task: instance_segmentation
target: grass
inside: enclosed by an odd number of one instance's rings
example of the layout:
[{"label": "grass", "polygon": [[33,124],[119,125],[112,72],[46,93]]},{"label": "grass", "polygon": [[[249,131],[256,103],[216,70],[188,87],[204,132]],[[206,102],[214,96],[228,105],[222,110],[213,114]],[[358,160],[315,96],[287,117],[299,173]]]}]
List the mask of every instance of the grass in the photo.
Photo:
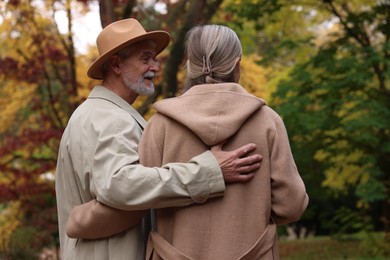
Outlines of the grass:
[{"label": "grass", "polygon": [[328,237],[317,237],[300,240],[289,241],[283,240],[279,241],[280,260],[337,260],[341,259],[356,260],[386,260],[390,259],[390,255],[386,255],[386,248],[390,247],[389,245],[382,245],[383,240],[382,240],[379,235],[375,237],[367,237],[363,238],[359,237],[350,237],[341,239],[337,239]]}]

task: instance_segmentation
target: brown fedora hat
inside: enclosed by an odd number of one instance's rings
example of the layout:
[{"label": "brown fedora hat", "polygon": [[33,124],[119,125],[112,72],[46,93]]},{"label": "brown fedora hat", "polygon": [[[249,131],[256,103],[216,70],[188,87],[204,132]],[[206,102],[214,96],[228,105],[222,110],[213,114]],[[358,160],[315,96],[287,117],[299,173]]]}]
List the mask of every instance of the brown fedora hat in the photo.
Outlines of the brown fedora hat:
[{"label": "brown fedora hat", "polygon": [[87,74],[90,78],[97,79],[103,79],[102,66],[109,57],[125,47],[137,42],[148,39],[156,43],[156,54],[160,53],[170,42],[170,37],[169,33],[160,30],[156,31],[147,32],[136,19],[130,18],[128,19],[121,20],[110,24],[103,29],[98,36],[96,41],[98,49],[99,56],[88,69]]}]

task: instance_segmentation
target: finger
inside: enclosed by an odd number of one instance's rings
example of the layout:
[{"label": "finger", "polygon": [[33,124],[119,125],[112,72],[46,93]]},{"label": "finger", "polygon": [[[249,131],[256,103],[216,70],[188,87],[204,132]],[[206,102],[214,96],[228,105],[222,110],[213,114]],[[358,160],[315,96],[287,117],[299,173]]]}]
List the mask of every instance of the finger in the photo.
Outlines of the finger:
[{"label": "finger", "polygon": [[242,146],[235,150],[238,154],[239,157],[241,157],[245,155],[250,152],[254,151],[256,148],[256,144],[252,143],[248,143],[250,144],[247,144],[243,146]]},{"label": "finger", "polygon": [[254,164],[242,166],[237,168],[236,171],[241,175],[245,175],[251,173],[253,173],[259,169],[261,165],[261,163],[254,163]]},{"label": "finger", "polygon": [[248,156],[238,159],[236,159],[236,166],[238,167],[250,165],[257,163],[260,163],[262,160],[262,156],[259,154],[256,154]]}]

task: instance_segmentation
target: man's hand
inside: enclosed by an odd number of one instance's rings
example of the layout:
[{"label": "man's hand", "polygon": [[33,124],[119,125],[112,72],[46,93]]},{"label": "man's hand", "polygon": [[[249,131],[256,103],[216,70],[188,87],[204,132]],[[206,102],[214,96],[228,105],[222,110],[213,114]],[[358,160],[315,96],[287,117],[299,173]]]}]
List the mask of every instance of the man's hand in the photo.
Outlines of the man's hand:
[{"label": "man's hand", "polygon": [[245,156],[250,152],[256,150],[256,145],[252,143],[247,144],[235,150],[226,152],[222,150],[223,143],[222,143],[211,147],[211,151],[216,158],[219,164],[223,174],[224,179],[226,183],[237,182],[245,182],[251,180],[254,176],[254,172],[259,168],[262,157],[260,154],[256,154],[248,156]]}]

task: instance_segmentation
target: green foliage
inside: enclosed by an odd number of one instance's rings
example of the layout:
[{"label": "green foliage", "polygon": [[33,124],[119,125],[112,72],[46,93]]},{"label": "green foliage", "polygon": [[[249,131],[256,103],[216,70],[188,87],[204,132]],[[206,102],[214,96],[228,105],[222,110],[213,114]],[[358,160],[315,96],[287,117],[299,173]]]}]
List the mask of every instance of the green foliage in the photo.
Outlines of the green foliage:
[{"label": "green foliage", "polygon": [[343,238],[345,234],[351,234],[356,233],[360,231],[372,231],[373,229],[372,222],[371,218],[365,213],[366,212],[353,210],[345,207],[342,207],[335,210],[331,219],[327,223],[328,227],[331,232],[332,236],[336,238]]},{"label": "green foliage", "polygon": [[280,70],[282,66],[288,66],[292,63],[300,60],[310,54],[313,49],[313,41],[316,32],[315,23],[320,24],[325,18],[315,9],[316,15],[311,15],[318,4],[313,1],[307,1],[300,3],[291,3],[287,1],[274,0],[270,1],[266,0],[230,0],[224,2],[223,13],[227,13],[225,23],[228,26],[234,29],[238,34],[244,46],[244,53],[255,52],[262,57],[261,64],[266,65],[272,65],[276,70]]},{"label": "green foliage", "polygon": [[[256,23],[255,29],[259,31],[260,30],[265,27],[264,22],[267,20],[263,18],[266,16],[272,14],[278,11],[282,7],[278,0],[243,0],[239,1],[231,0],[225,4],[225,10],[227,13],[234,14],[238,17],[244,18],[249,21],[255,21]],[[244,28],[244,19],[235,19],[234,23],[242,29]]]},{"label": "green foliage", "polygon": [[370,232],[363,232],[362,235],[362,240],[360,244],[363,249],[370,255],[375,256],[373,257],[385,256],[390,257],[390,253],[389,242],[390,242],[389,233],[385,234],[382,233],[378,234]]},{"label": "green foliage", "polygon": [[370,178],[368,181],[360,185],[358,185],[356,191],[356,195],[363,199],[364,201],[369,203],[373,202],[387,199],[387,190],[386,185],[378,180],[379,179]]},{"label": "green foliage", "polygon": [[9,251],[4,255],[10,259],[18,259],[31,260],[38,259],[40,252],[50,241],[46,241],[48,237],[46,233],[38,230],[33,227],[21,227],[16,230],[12,235],[9,246]]},{"label": "green foliage", "polygon": [[[341,215],[331,226],[338,227],[341,232],[349,232],[354,229],[364,229],[365,224],[353,214],[355,207],[369,209],[377,202],[381,202],[384,208],[390,206],[386,203],[390,189],[390,166],[389,162],[390,128],[390,97],[388,65],[388,38],[387,29],[383,28],[384,17],[389,17],[389,12],[377,12],[379,7],[389,11],[390,5],[364,2],[364,8],[357,5],[358,1],[351,3],[348,7],[337,2],[330,1],[323,4],[340,20],[339,26],[325,39],[316,53],[303,62],[296,63],[291,72],[290,77],[280,81],[273,97],[273,104],[276,110],[282,114],[287,126],[292,144],[292,148],[299,167],[308,186],[309,196],[322,203],[327,202],[315,196],[324,196],[316,193],[311,194],[311,175],[317,175],[320,180],[318,184],[330,189],[334,196],[348,198],[348,206],[351,214]],[[345,226],[342,222],[349,217],[355,226]],[[368,221],[372,215],[372,211],[366,211]],[[390,219],[390,215],[384,215],[384,223]]]}]

